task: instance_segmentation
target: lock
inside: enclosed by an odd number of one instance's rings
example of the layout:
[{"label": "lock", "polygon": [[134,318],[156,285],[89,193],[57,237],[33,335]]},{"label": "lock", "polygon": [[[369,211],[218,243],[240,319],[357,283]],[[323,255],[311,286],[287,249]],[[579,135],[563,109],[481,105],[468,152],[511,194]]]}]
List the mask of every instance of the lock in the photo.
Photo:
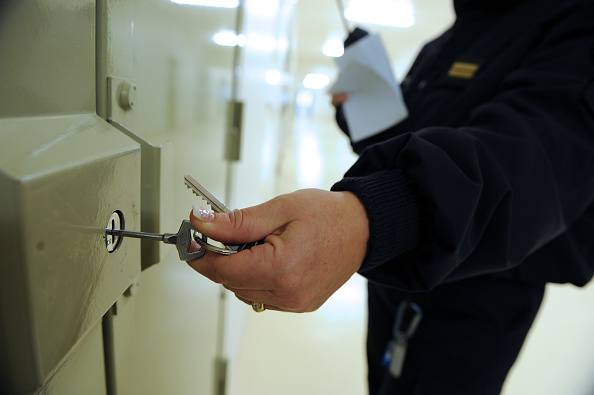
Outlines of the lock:
[{"label": "lock", "polygon": [[109,253],[113,253],[117,251],[122,242],[123,237],[118,235],[108,234],[107,230],[121,229],[121,230],[125,229],[124,214],[119,210],[115,210],[111,215],[106,226],[106,230],[105,239],[106,247]]}]

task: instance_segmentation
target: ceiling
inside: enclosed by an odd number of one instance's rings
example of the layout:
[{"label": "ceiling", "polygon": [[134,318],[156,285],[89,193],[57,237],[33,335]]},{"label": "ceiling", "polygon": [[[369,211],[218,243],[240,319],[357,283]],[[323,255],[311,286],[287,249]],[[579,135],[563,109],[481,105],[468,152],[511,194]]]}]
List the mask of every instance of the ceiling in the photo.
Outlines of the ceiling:
[{"label": "ceiling", "polygon": [[[326,40],[332,36],[347,37],[341,17],[337,0],[298,0],[295,6],[297,42],[297,62],[296,78],[303,79],[306,74],[314,72],[325,72],[333,78],[335,71],[334,60],[322,54],[322,48]],[[391,27],[376,25],[359,26],[373,33],[379,33],[387,52],[391,59],[397,78],[401,78],[423,43],[443,30],[452,23],[454,15],[451,0],[411,0],[413,6],[416,23],[412,26],[407,28]],[[350,21],[351,30],[356,26]]]}]

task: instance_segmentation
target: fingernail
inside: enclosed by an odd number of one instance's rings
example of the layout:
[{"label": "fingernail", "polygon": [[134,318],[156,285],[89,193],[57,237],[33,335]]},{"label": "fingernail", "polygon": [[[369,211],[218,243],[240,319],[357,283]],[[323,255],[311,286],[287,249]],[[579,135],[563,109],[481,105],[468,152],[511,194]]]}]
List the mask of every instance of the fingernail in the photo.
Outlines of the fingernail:
[{"label": "fingernail", "polygon": [[199,205],[193,205],[193,209],[192,212],[193,216],[197,218],[198,220],[209,223],[213,221],[214,219],[214,213],[213,211],[206,208],[202,207]]}]

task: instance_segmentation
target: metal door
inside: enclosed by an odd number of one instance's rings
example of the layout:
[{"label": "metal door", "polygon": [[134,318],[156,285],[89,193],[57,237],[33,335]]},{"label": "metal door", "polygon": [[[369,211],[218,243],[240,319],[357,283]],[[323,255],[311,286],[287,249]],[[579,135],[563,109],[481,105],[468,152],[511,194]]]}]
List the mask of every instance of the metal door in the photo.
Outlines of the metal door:
[{"label": "metal door", "polygon": [[140,172],[140,148],[138,144],[112,127],[96,114],[95,64],[95,2],[90,0],[40,1],[3,1],[0,7],[0,249],[0,392],[10,394],[105,393],[104,363],[101,325],[102,317],[140,271],[140,250],[131,244],[123,245],[114,255],[107,250],[105,228],[113,212],[117,210],[124,213],[129,227],[139,226]]}]

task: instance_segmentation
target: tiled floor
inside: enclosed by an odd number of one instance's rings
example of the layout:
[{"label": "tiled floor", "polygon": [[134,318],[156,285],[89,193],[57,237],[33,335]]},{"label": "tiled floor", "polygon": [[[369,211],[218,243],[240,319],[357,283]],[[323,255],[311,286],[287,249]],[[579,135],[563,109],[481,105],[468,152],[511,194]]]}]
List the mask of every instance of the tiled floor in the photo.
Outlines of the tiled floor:
[{"label": "tiled floor", "polygon": [[[242,338],[232,361],[228,391],[229,395],[360,395],[366,394],[364,343],[366,315],[365,302],[365,280],[356,275],[317,312],[301,315],[270,312],[259,314],[247,313]],[[550,286],[545,302],[518,362],[512,371],[503,395],[594,395],[594,283],[583,289],[567,286]],[[338,179],[355,159],[346,141],[336,128],[330,115],[317,118],[300,118],[287,146],[279,176],[279,193],[289,192],[299,188],[312,187],[327,189]]]}]

